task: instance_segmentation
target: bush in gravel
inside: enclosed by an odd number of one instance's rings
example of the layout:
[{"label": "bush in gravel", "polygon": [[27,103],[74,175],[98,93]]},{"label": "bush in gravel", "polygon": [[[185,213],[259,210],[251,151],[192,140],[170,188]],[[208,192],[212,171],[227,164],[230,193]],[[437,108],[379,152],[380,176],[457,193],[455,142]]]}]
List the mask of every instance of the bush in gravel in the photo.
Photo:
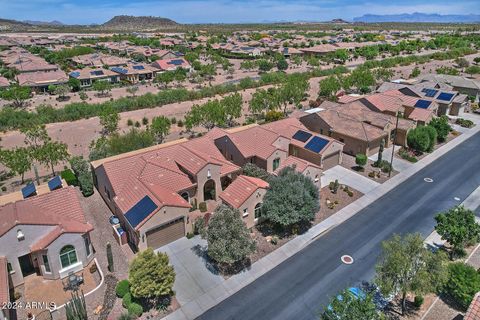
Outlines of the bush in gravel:
[{"label": "bush in gravel", "polygon": [[128,309],[128,308],[132,302],[132,297],[130,292],[126,293],[123,297],[122,302],[122,306],[127,309]]},{"label": "bush in gravel", "polygon": [[444,289],[446,293],[452,297],[464,310],[467,310],[474,296],[480,289],[480,274],[472,267],[461,262],[449,264],[448,270],[449,272],[449,277]]},{"label": "bush in gravel", "polygon": [[364,166],[367,164],[367,160],[368,160],[366,155],[364,154],[359,153],[357,154],[356,155],[355,162],[359,167],[362,172],[364,170]]},{"label": "bush in gravel", "polygon": [[421,295],[416,295],[414,299],[414,304],[417,309],[421,307],[421,306],[424,302],[424,297]]},{"label": "bush in gravel", "polygon": [[140,304],[133,302],[127,308],[129,314],[134,316],[139,317],[143,314],[143,308]]},{"label": "bush in gravel", "polygon": [[119,282],[118,281],[116,288],[116,294],[119,298],[123,298],[126,294],[130,292],[130,284],[128,280],[123,280]]}]

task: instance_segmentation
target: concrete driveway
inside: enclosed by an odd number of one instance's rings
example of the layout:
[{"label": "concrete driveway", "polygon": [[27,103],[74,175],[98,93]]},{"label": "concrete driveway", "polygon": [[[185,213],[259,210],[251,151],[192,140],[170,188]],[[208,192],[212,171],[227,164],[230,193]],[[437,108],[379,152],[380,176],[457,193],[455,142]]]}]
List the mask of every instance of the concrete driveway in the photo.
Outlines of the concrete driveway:
[{"label": "concrete driveway", "polygon": [[160,248],[154,251],[167,253],[170,259],[170,263],[174,266],[176,277],[174,288],[178,302],[183,306],[188,302],[193,300],[222,283],[224,279],[209,262],[205,252],[207,246],[206,241],[197,236],[193,238],[189,239],[184,237]]},{"label": "concrete driveway", "polygon": [[380,184],[372,180],[354,172],[339,165],[336,166],[325,171],[324,172],[321,178],[321,185],[326,186],[332,181],[338,180],[340,184],[344,184],[349,186],[365,194],[376,188]]},{"label": "concrete driveway", "polygon": [[[409,168],[414,164],[403,159],[397,158],[399,157],[394,157],[393,163],[393,167],[395,171],[401,172],[408,169]],[[386,160],[390,161],[392,153],[392,147],[388,147],[390,148],[385,148],[382,154],[382,158]],[[368,158],[373,161],[377,161],[378,157],[377,153],[373,155]],[[396,146],[394,151],[398,151],[400,147]]]}]

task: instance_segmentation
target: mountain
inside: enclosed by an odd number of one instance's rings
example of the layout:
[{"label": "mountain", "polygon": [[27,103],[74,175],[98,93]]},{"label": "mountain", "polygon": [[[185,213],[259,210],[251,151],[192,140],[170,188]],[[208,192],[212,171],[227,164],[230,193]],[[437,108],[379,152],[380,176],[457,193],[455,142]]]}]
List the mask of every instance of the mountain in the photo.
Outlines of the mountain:
[{"label": "mountain", "polygon": [[174,21],[170,19],[166,18],[150,16],[133,16],[122,15],[114,17],[100,26],[106,29],[117,30],[145,30],[177,26],[178,24]]},{"label": "mountain", "polygon": [[27,29],[30,29],[35,26],[33,26],[26,23],[14,20],[0,18],[0,32],[3,31],[23,31]]},{"label": "mountain", "polygon": [[360,17],[357,17],[352,20],[355,22],[376,23],[379,22],[393,22],[416,23],[424,22],[445,23],[471,23],[480,22],[480,15],[476,15],[472,14],[468,15],[446,15],[434,14],[420,13],[416,12],[411,14],[403,13],[404,14],[382,15],[366,14]]},{"label": "mountain", "polygon": [[27,20],[22,21],[27,24],[33,25],[44,26],[60,26],[65,25],[61,22],[56,20],[50,21],[43,21]]},{"label": "mountain", "polygon": [[349,22],[340,18],[335,18],[337,19],[333,19],[328,23],[339,24],[349,24]]}]

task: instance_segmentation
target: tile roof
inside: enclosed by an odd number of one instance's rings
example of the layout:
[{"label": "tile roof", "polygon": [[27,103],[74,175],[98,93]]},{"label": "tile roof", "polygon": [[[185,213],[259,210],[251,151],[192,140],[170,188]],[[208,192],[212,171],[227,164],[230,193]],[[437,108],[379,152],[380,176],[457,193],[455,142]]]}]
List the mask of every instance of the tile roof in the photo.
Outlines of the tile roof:
[{"label": "tile roof", "polygon": [[4,305],[6,303],[10,302],[9,289],[9,276],[7,266],[7,260],[4,256],[0,256],[0,305]]},{"label": "tile roof", "polygon": [[433,116],[433,111],[428,109],[416,108],[414,108],[414,109],[408,116],[409,119],[416,121],[429,122],[429,120],[431,120]]},{"label": "tile roof", "polygon": [[463,319],[466,320],[479,320],[480,318],[480,292],[477,292],[474,297]]},{"label": "tile roof", "polygon": [[119,75],[117,73],[109,69],[105,69],[102,67],[84,67],[86,68],[78,69],[74,70],[69,73],[69,76],[74,78],[81,79],[100,79]]},{"label": "tile roof", "polygon": [[266,189],[270,186],[268,183],[261,179],[247,176],[243,175],[239,175],[219,196],[222,200],[231,206],[238,209],[244,202],[260,188],[262,189]]},{"label": "tile roof", "polygon": [[0,87],[8,87],[10,84],[9,80],[7,78],[0,76]]},{"label": "tile roof", "polygon": [[47,246],[60,235],[64,233],[84,233],[93,230],[93,226],[87,222],[82,208],[81,208],[77,193],[74,187],[66,187],[41,195],[35,196],[9,204],[0,207],[0,236],[2,236],[11,229],[18,225],[36,225],[57,226],[52,232],[31,247],[32,250],[37,250]]},{"label": "tile roof", "polygon": [[171,71],[181,67],[186,69],[190,68],[190,63],[189,65],[188,61],[183,58],[173,58],[171,59],[161,59],[156,61],[152,63],[152,66],[160,69],[166,71]]},{"label": "tile roof", "polygon": [[46,86],[52,84],[66,83],[68,81],[68,77],[63,70],[55,70],[47,72],[42,71],[25,73],[21,73],[16,76],[16,78],[20,86]]},{"label": "tile roof", "polygon": [[315,164],[305,160],[298,158],[294,156],[288,156],[285,160],[281,162],[280,166],[273,172],[276,176],[280,171],[286,167],[295,167],[296,172],[302,173],[309,167],[313,167],[318,169],[322,169],[317,165]]}]

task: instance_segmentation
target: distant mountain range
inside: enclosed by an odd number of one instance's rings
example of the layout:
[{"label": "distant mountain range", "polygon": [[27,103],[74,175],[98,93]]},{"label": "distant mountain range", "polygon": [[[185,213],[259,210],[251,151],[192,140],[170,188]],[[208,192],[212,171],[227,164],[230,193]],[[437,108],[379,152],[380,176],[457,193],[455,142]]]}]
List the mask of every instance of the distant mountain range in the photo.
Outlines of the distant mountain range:
[{"label": "distant mountain range", "polygon": [[473,23],[480,22],[480,15],[476,15],[472,14],[468,15],[446,15],[434,14],[420,13],[416,12],[411,14],[403,13],[405,14],[382,15],[366,14],[360,17],[357,17],[352,20],[355,22],[376,23],[385,22],[393,22],[416,23],[424,22],[445,23]]},{"label": "distant mountain range", "polygon": [[104,27],[102,28],[117,30],[143,30],[161,28],[178,25],[176,22],[170,19],[166,18],[150,16],[133,16],[121,15],[114,17],[100,26]]},{"label": "distant mountain range", "polygon": [[44,26],[59,26],[64,25],[62,22],[54,20],[55,21],[43,21],[27,20],[22,21],[27,24],[33,25]]}]

